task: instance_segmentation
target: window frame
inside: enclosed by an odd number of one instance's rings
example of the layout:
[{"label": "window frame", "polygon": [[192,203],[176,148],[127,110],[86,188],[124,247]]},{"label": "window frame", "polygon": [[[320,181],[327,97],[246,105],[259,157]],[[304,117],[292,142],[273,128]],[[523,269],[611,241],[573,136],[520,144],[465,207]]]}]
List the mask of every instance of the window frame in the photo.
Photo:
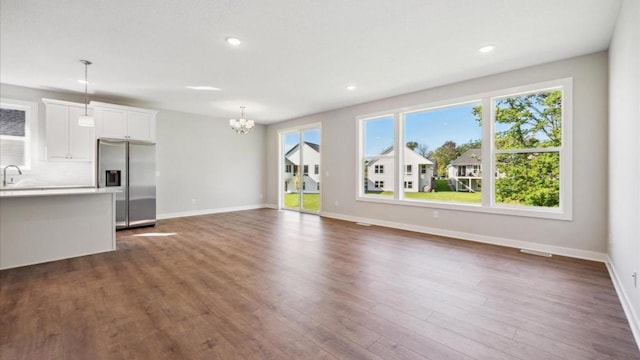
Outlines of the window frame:
[{"label": "window frame", "polygon": [[[0,137],[8,139],[23,138],[24,144],[24,153],[25,161],[24,165],[18,165],[22,171],[28,171],[32,169],[32,155],[35,153],[33,148],[34,146],[34,139],[37,137],[35,133],[37,129],[36,127],[38,116],[38,104],[34,102],[29,102],[5,98],[0,98],[0,108],[5,109],[19,110],[25,112],[25,133],[24,137],[19,137],[4,135],[0,135]],[[18,171],[12,168],[8,171]]]},{"label": "window frame", "polygon": [[[573,217],[573,81],[573,77],[564,78],[494,90],[470,95],[368,114],[356,116],[356,142],[357,146],[356,157],[356,201],[373,202],[379,203],[476,212],[571,221]],[[482,106],[482,168],[492,171],[482,171],[481,180],[483,191],[481,204],[405,199],[400,184],[404,184],[404,164],[400,161],[404,156],[404,148],[399,145],[405,143],[403,127],[404,123],[404,114],[424,110],[434,110],[440,108],[447,108],[478,101]],[[495,179],[493,175],[496,171],[495,156],[495,118],[494,99],[546,91],[562,89],[562,135],[561,146],[556,148],[560,158],[560,205],[556,208],[495,203]],[[387,116],[393,117],[394,125],[394,170],[393,178],[396,185],[392,197],[383,197],[367,195],[361,185],[364,178],[364,122]],[[516,149],[516,153],[526,152],[530,149]]]}]

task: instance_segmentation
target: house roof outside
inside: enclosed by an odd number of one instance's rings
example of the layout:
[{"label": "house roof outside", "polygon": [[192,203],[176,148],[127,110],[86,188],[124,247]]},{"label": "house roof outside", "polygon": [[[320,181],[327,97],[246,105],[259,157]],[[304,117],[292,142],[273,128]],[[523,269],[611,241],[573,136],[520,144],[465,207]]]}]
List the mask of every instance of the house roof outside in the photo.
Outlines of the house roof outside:
[{"label": "house roof outside", "polygon": [[[321,151],[320,150],[320,146],[317,144],[309,142],[303,142],[317,152]],[[288,156],[294,152],[299,147],[299,143],[298,143],[288,151],[285,155],[286,156]]]},{"label": "house roof outside", "polygon": [[481,165],[481,149],[469,149],[458,157],[455,160],[451,161],[451,165],[457,166],[474,165]]},{"label": "house roof outside", "polygon": [[[406,146],[405,147],[405,157],[408,151],[409,152],[413,154],[417,157],[421,159],[419,163],[420,164],[434,164],[434,162],[430,160],[419,154],[410,148]],[[392,153],[394,149],[392,145],[382,151],[379,155],[388,155]],[[370,166],[374,164],[379,160],[377,159],[373,159],[375,160],[370,161],[367,166]]]}]

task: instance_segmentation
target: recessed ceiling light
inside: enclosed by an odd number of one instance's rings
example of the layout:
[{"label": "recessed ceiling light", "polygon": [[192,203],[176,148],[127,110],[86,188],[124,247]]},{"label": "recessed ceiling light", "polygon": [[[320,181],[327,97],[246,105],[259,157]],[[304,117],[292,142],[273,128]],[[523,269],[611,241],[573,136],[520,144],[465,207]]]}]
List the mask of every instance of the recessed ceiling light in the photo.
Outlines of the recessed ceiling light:
[{"label": "recessed ceiling light", "polygon": [[78,81],[77,79],[78,83],[83,84],[88,84],[88,82],[83,79],[78,79]]},{"label": "recessed ceiling light", "polygon": [[357,87],[354,85],[350,85],[346,86],[346,89],[350,91],[352,91],[356,90]]},{"label": "recessed ceiling light", "polygon": [[242,43],[241,40],[235,37],[228,37],[225,39],[228,44],[233,46],[237,46],[241,44]]},{"label": "recessed ceiling light", "polygon": [[487,45],[478,49],[479,52],[484,53],[488,53],[492,52],[495,48],[495,45]]},{"label": "recessed ceiling light", "polygon": [[188,88],[193,90],[197,90],[214,91],[218,91],[222,89],[210,86],[185,86]]}]

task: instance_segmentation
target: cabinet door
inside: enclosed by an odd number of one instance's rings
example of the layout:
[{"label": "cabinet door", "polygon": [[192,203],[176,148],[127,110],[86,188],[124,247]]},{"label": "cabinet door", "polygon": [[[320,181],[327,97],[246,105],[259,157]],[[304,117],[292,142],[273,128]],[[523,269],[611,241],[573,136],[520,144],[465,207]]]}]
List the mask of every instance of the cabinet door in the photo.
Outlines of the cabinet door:
[{"label": "cabinet door", "polygon": [[78,117],[84,114],[84,108],[73,107],[69,107],[69,150],[70,158],[75,161],[92,161],[93,157],[95,144],[94,143],[94,127],[80,126],[78,124]]},{"label": "cabinet door", "polygon": [[69,107],[67,106],[52,104],[46,104],[46,138],[47,150],[46,148],[47,159],[52,160],[66,160],[69,156]]},{"label": "cabinet door", "polygon": [[130,139],[139,140],[149,141],[153,141],[152,126],[152,121],[153,115],[149,113],[143,112],[132,111],[128,111],[128,134]]},{"label": "cabinet door", "polygon": [[127,139],[127,112],[123,110],[111,109],[105,108],[99,109],[100,113],[102,127],[101,136],[103,137],[119,139]]}]

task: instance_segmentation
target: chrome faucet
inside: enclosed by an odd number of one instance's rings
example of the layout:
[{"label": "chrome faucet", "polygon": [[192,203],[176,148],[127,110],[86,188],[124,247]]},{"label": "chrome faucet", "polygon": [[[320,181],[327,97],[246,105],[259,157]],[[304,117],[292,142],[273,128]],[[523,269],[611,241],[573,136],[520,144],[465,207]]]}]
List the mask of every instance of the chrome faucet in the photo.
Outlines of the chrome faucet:
[{"label": "chrome faucet", "polygon": [[16,165],[8,165],[4,167],[3,172],[3,179],[2,183],[3,187],[6,187],[7,184],[6,179],[6,174],[7,168],[11,167],[15,167],[18,171],[19,175],[22,175],[22,172],[20,168]]}]

